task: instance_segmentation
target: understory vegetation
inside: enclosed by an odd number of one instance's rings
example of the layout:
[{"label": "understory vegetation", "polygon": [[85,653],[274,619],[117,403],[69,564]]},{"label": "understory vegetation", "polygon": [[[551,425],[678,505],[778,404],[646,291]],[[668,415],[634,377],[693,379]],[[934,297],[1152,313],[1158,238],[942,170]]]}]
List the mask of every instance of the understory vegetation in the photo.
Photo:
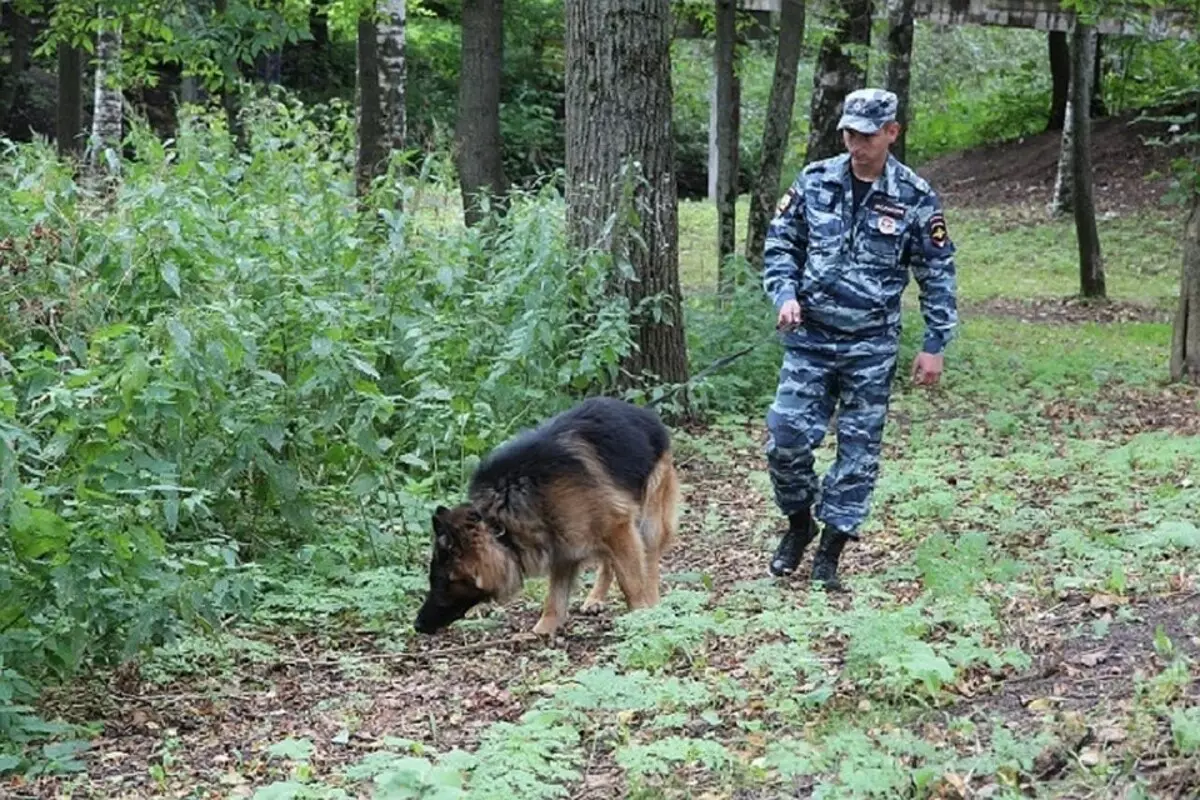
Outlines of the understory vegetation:
[{"label": "understory vegetation", "polygon": [[[557,643],[508,636],[531,628],[545,584],[535,581],[513,605],[477,612],[436,641],[414,639],[410,620],[425,586],[431,509],[458,496],[481,454],[585,394],[609,391],[631,342],[626,304],[608,293],[609,263],[567,245],[551,157],[542,186],[515,193],[507,215],[464,229],[450,159],[436,153],[359,203],[353,193],[353,108],[305,104],[278,93],[247,104],[248,150],[235,152],[219,109],[192,109],[168,143],[140,124],[130,133],[117,196],[99,203],[42,142],[0,145],[0,362],[0,517],[9,529],[0,563],[0,786],[40,795],[298,798],[625,797],[1164,797],[1200,783],[1200,568],[1200,398],[1164,383],[1180,257],[1177,211],[1153,207],[1099,222],[1114,313],[1109,318],[1062,302],[1078,285],[1071,223],[1012,220],[1001,211],[946,212],[959,253],[962,325],[938,390],[915,391],[905,378],[923,327],[911,287],[882,474],[864,541],[847,549],[848,596],[810,591],[807,580],[768,581],[764,567],[779,530],[762,453],[762,419],[779,373],[772,314],[754,274],[744,271],[733,298],[715,298],[715,213],[706,203],[681,203],[681,265],[692,372],[757,340],[762,346],[688,390],[700,423],[675,430],[687,508],[660,607],[628,614],[617,594],[600,617],[574,617]],[[1043,126],[1050,86],[1033,74],[1045,41],[963,28],[929,37],[922,27],[912,150],[919,159]],[[1190,74],[1160,48],[1130,51],[1115,108],[1166,100]],[[677,67],[682,138],[706,129],[707,58]],[[746,108],[764,107],[771,65],[752,49],[744,64]],[[558,123],[509,105],[504,124],[548,137]],[[755,165],[759,120],[745,116],[743,162]],[[807,92],[803,72],[792,142],[802,142]],[[414,52],[439,45],[414,24]],[[832,436],[818,454],[821,469],[833,458]],[[793,144],[785,176],[803,160]]]}]

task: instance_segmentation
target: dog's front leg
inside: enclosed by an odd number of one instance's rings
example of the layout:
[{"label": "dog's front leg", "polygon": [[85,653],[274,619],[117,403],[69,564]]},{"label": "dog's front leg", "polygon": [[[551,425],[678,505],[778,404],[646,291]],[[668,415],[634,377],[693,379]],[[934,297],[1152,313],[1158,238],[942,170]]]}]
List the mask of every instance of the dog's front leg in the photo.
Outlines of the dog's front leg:
[{"label": "dog's front leg", "polygon": [[541,617],[532,632],[539,635],[550,635],[560,627],[567,617],[569,600],[579,568],[578,562],[568,564],[556,564],[551,567],[549,588]]}]

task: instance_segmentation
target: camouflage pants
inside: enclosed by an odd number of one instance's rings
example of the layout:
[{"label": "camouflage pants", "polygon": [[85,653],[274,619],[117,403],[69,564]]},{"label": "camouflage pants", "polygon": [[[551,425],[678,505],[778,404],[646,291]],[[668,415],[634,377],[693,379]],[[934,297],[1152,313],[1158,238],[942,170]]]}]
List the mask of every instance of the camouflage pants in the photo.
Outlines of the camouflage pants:
[{"label": "camouflage pants", "polygon": [[[807,505],[815,504],[814,517],[854,537],[868,514],[871,497],[878,474],[882,437],[897,358],[896,339],[864,340],[832,339],[804,330],[789,337],[776,395],[767,415],[768,437],[766,452],[776,503],[784,514],[792,514]],[[813,451],[820,446],[836,410],[837,457],[818,488]]]}]

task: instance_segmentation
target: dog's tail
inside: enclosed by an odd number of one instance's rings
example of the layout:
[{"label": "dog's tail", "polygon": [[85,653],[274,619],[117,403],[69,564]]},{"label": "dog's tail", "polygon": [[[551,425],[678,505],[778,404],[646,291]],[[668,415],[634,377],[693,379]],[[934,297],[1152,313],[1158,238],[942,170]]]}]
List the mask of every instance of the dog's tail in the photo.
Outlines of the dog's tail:
[{"label": "dog's tail", "polygon": [[660,456],[648,479],[639,521],[639,533],[649,556],[654,557],[665,552],[676,538],[680,495],[677,475],[669,448]]}]

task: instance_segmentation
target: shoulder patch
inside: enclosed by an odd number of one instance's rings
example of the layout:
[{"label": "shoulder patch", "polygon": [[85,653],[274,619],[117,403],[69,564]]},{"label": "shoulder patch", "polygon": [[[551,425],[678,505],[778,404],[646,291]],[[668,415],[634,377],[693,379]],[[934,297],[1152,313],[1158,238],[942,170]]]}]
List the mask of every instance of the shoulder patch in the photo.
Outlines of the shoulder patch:
[{"label": "shoulder patch", "polygon": [[927,225],[927,232],[930,240],[935,247],[940,248],[944,248],[949,241],[949,236],[945,220],[943,214],[939,212],[932,215],[929,219]]}]

